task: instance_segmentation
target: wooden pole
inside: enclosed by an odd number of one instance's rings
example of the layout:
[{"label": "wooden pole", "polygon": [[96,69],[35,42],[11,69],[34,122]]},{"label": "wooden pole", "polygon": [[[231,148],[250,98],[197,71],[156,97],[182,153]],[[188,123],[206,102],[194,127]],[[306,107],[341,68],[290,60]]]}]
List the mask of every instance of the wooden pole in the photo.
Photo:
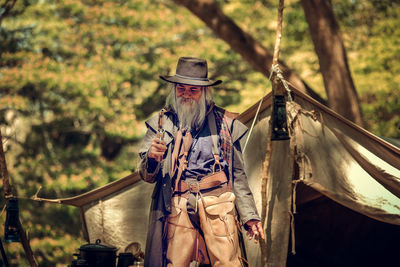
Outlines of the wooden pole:
[{"label": "wooden pole", "polygon": [[9,181],[9,177],[6,165],[5,154],[4,154],[2,137],[1,130],[0,131],[0,144],[1,142],[0,151],[0,164],[1,172],[3,179],[3,183],[4,193],[5,199],[12,198],[13,196]]},{"label": "wooden pole", "polygon": [[283,13],[284,5],[284,0],[280,0],[279,2],[278,11],[277,24],[276,33],[276,37],[274,50],[272,63],[272,67],[273,69],[271,70],[272,76],[272,91],[273,95],[276,95],[281,87],[279,83],[279,78],[278,80],[277,73],[274,71],[274,67],[280,63],[278,63],[279,57],[281,40],[282,36]]},{"label": "wooden pole", "polygon": [[[12,198],[17,197],[12,193],[12,189],[9,182],[9,178],[4,151],[3,148],[3,141],[1,131],[0,129],[0,163],[1,173],[3,178],[3,182],[4,194],[6,200]],[[18,219],[19,236],[24,250],[27,258],[29,262],[32,267],[37,267],[38,265],[35,259],[24,229],[19,219],[18,217]]]},{"label": "wooden pole", "polygon": [[280,46],[282,34],[282,28],[283,14],[284,4],[284,0],[280,0],[278,8],[277,28],[276,31],[276,38],[274,50],[272,65],[274,66],[274,65],[278,64],[279,55],[280,51]]},{"label": "wooden pole", "polygon": [[29,262],[32,267],[38,267],[38,264],[35,258],[28,239],[26,235],[25,231],[19,219],[18,220],[19,232],[19,236],[23,247],[27,258]]},{"label": "wooden pole", "polygon": [[[267,146],[266,155],[263,166],[263,174],[261,184],[261,191],[262,207],[261,216],[262,224],[265,228],[266,215],[267,199],[267,187],[268,175],[270,167],[270,163],[272,152],[272,144],[271,140],[272,132],[272,119],[273,109],[271,115],[269,126],[268,137],[268,142]],[[274,68],[278,63],[282,33],[283,10],[284,8],[284,0],[279,0],[277,21],[276,36],[272,65],[271,73],[272,75],[271,79],[272,85],[272,90],[273,98],[276,94],[279,86],[279,81],[275,71],[274,73]],[[262,266],[266,266],[267,262],[267,245],[264,240],[260,240],[261,258]],[[271,107],[273,108],[273,104]]]}]

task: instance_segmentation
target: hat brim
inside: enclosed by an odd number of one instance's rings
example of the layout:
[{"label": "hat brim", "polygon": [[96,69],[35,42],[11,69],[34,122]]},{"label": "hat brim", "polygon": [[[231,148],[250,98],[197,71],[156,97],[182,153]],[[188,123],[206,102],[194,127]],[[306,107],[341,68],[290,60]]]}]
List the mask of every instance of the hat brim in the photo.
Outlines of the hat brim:
[{"label": "hat brim", "polygon": [[180,83],[189,85],[202,86],[215,86],[221,83],[223,82],[221,80],[213,81],[208,79],[206,80],[198,80],[188,79],[180,77],[174,76],[158,76],[165,81],[172,83]]}]

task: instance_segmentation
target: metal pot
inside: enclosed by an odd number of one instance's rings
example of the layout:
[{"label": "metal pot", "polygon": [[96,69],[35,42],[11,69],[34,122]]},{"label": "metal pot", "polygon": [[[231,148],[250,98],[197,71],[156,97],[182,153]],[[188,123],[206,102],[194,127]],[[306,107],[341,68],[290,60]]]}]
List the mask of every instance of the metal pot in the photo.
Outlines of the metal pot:
[{"label": "metal pot", "polygon": [[101,243],[100,239],[97,239],[95,244],[88,244],[84,245],[79,248],[81,258],[85,260],[89,267],[116,267],[116,254],[117,248],[100,244]]},{"label": "metal pot", "polygon": [[133,265],[134,261],[134,257],[132,253],[119,253],[118,258],[118,263],[117,267],[128,267],[132,265]]}]

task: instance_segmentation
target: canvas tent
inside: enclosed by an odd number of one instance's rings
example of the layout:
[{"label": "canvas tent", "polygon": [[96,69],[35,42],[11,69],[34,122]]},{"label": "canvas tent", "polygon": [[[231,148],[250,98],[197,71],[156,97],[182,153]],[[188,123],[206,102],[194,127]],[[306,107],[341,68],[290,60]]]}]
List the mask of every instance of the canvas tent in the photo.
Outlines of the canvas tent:
[{"label": "canvas tent", "polygon": [[[365,258],[365,262],[374,266],[373,261],[393,262],[397,253],[397,241],[400,236],[400,172],[400,150],[342,117],[336,113],[295,89],[291,87],[293,100],[287,103],[287,118],[291,139],[287,141],[272,141],[271,146],[271,155],[267,157],[268,132],[272,95],[265,96],[260,115],[244,154],[249,181],[259,203],[261,197],[257,195],[262,185],[260,177],[268,177],[267,183],[266,222],[267,245],[265,253],[267,266],[285,266],[290,242],[295,246],[297,254],[293,256],[289,253],[288,266],[368,266],[364,264],[352,264],[353,260],[359,261]],[[239,116],[242,121],[247,122],[254,117],[256,105]],[[267,174],[263,162],[266,157],[270,167]],[[260,253],[254,258],[249,260],[254,263],[259,263]],[[362,242],[361,238],[369,238],[368,242]],[[372,248],[382,249],[381,254]],[[359,246],[360,255],[355,255]],[[345,250],[340,254],[341,247]]]},{"label": "canvas tent", "polygon": [[[244,155],[246,172],[260,215],[263,210],[261,192],[263,177],[266,184],[265,223],[266,245],[263,249],[251,242],[245,241],[248,261],[250,266],[262,266],[263,257],[269,266],[355,266],[362,262],[385,266],[395,260],[400,232],[400,149],[357,126],[294,88],[291,88],[293,100],[286,103],[290,140],[271,142],[270,153],[267,153],[269,122],[271,112],[272,94],[265,95],[253,130],[250,136]],[[83,220],[85,236],[90,243],[100,238],[105,243],[116,246],[122,251],[130,244],[137,242],[144,248],[148,213],[153,185],[142,182],[136,173],[112,183],[77,197],[54,200],[37,199],[76,206],[80,208]],[[237,118],[250,127],[257,112],[258,102],[240,115]],[[290,254],[291,250],[296,250],[296,255]]]}]

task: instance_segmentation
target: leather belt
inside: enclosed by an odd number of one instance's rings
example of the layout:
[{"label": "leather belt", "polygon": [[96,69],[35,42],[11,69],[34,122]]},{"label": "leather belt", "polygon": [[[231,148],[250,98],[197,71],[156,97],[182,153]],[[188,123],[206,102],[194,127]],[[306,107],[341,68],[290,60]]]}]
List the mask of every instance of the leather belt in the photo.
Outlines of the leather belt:
[{"label": "leather belt", "polygon": [[218,172],[202,177],[200,181],[193,181],[187,182],[184,180],[180,180],[178,184],[177,189],[174,193],[182,194],[188,192],[198,193],[204,190],[215,188],[219,186],[228,182],[228,180],[224,171],[218,171]]}]

